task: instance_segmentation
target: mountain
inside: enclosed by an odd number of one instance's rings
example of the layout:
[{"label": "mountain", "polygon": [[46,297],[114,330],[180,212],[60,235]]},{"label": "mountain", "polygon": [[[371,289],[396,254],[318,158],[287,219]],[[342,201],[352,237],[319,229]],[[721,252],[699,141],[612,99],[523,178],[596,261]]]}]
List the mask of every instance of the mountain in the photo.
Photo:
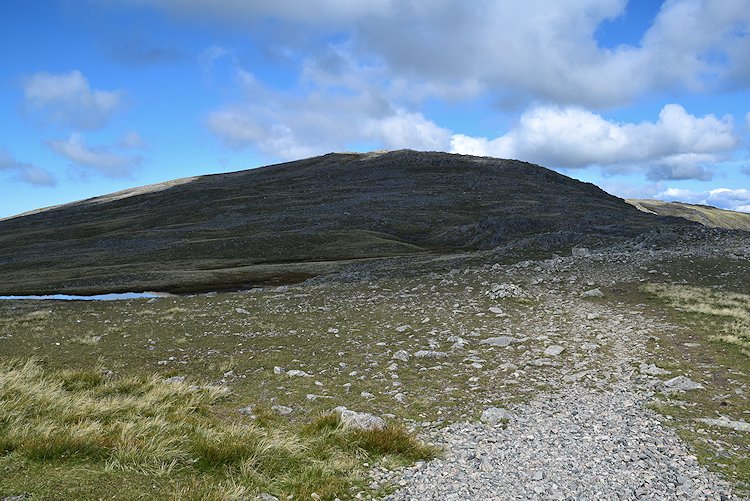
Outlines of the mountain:
[{"label": "mountain", "polygon": [[299,281],[324,272],[341,262],[399,256],[421,256],[510,247],[533,253],[568,250],[575,245],[594,246],[637,235],[663,225],[682,226],[692,224],[680,219],[659,217],[641,211],[593,185],[575,180],[542,167],[520,161],[405,150],[389,152],[332,154],[250,170],[190,178],[130,190],[32,212],[0,221],[0,294],[92,293],[151,290],[178,292],[241,288],[259,284]]},{"label": "mountain", "polygon": [[750,214],[726,210],[707,205],[691,204],[673,201],[669,202],[647,199],[626,199],[625,201],[642,211],[653,214],[664,216],[682,217],[688,220],[697,222],[708,227],[750,231]]}]

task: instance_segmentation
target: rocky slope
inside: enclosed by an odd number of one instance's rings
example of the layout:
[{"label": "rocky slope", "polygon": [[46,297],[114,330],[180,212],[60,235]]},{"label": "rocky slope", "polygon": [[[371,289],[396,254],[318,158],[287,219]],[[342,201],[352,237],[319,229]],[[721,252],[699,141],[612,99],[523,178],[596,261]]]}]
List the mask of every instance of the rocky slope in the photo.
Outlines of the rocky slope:
[{"label": "rocky slope", "polygon": [[59,206],[0,221],[0,294],[91,293],[137,290],[189,291],[241,288],[255,284],[294,282],[331,270],[332,263],[373,258],[479,250],[515,245],[528,255],[567,249],[576,244],[595,246],[646,232],[656,227],[689,225],[684,220],[664,218],[640,211],[590,184],[583,183],[538,166],[517,161],[436,153],[399,151],[367,154],[333,154],[251,170],[185,179]]},{"label": "rocky slope", "polygon": [[666,202],[658,200],[644,199],[626,199],[625,201],[644,212],[664,216],[682,217],[688,220],[697,222],[705,226],[712,227],[750,231],[750,214],[720,209],[715,207],[706,205],[690,204],[679,202]]}]

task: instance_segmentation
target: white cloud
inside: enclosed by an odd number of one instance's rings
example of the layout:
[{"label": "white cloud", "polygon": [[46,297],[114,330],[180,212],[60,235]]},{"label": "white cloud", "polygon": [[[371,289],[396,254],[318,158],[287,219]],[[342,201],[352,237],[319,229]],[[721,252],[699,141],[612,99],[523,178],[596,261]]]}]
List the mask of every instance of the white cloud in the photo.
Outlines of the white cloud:
[{"label": "white cloud", "polygon": [[286,159],[295,159],[322,153],[347,149],[353,144],[365,142],[389,149],[408,148],[423,150],[444,150],[450,145],[450,132],[438,126],[419,113],[409,112],[395,105],[375,90],[364,90],[355,94],[316,90],[302,96],[294,96],[267,89],[246,71],[238,70],[237,76],[246,96],[244,100],[214,111],[208,115],[207,124],[209,129],[228,145],[235,147],[254,147],[266,155]]},{"label": "white cloud", "polygon": [[744,212],[750,212],[750,190],[743,188],[734,189],[732,188],[718,188],[705,191],[694,191],[686,189],[672,188],[668,188],[655,196],[656,198],[668,201],[679,201],[688,203],[710,205],[726,209]]},{"label": "white cloud", "polygon": [[141,149],[146,147],[148,145],[146,143],[138,133],[134,131],[130,131],[121,137],[118,143],[121,148],[130,149]]},{"label": "white cloud", "polygon": [[123,95],[122,91],[107,91],[92,89],[84,75],[78,69],[64,74],[37,73],[26,79],[23,87],[26,106],[30,113],[37,119],[44,123],[48,123],[81,129],[97,129],[103,127],[108,121],[114,112],[121,108]]},{"label": "white cloud", "polygon": [[452,137],[452,152],[520,159],[549,166],[564,168],[578,168],[596,165],[612,171],[645,168],[650,179],[708,179],[711,173],[704,167],[720,160],[735,148],[738,142],[733,132],[733,122],[730,115],[719,119],[712,115],[698,117],[691,115],[679,105],[669,104],[662,109],[656,122],[628,123],[623,124],[607,120],[600,115],[575,107],[538,106],[524,113],[517,124],[506,134],[494,139],[457,134]]},{"label": "white cloud", "polygon": [[141,161],[140,157],[122,154],[111,147],[90,147],[85,144],[82,137],[76,133],[72,133],[68,139],[51,141],[47,142],[48,146],[55,152],[71,161],[75,165],[91,169],[107,177],[120,178],[129,177],[132,173],[133,169],[139,165]]},{"label": "white cloud", "polygon": [[422,98],[432,96],[452,96],[486,92],[557,103],[601,107],[624,104],[651,90],[691,88],[750,84],[750,37],[746,36],[750,22],[749,0],[670,0],[663,4],[656,18],[638,44],[606,48],[597,44],[596,31],[601,24],[627,14],[627,0],[477,0],[470,2],[459,0],[381,0],[366,2],[321,0],[311,9],[303,0],[220,0],[209,2],[198,0],[120,0],[127,3],[150,5],[183,16],[213,17],[242,26],[274,18],[274,45],[286,50],[309,52],[316,34],[345,36],[347,50],[355,60],[377,62],[392,84],[402,90],[423,92]]},{"label": "white cloud", "polygon": [[0,172],[12,172],[14,178],[26,183],[39,186],[53,186],[57,184],[57,180],[49,171],[27,162],[22,162],[17,160],[6,151],[0,147]]}]

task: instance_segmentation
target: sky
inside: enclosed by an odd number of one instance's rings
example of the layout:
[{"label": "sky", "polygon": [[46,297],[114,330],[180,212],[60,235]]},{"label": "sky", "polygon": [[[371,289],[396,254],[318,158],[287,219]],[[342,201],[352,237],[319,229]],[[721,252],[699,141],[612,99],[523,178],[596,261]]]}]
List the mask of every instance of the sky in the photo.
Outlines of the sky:
[{"label": "sky", "polygon": [[3,0],[0,34],[0,218],[34,209],[177,178],[245,169],[332,152],[407,148],[519,159],[543,165],[580,180],[594,183],[616,196],[685,201],[750,212],[750,0],[272,0]]}]

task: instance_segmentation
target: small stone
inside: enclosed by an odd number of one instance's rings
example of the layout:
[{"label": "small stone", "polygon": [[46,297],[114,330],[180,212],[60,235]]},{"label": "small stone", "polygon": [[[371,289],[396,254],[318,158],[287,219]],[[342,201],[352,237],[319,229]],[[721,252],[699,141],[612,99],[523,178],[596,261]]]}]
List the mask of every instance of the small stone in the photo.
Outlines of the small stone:
[{"label": "small stone", "polygon": [[443,358],[447,356],[447,353],[438,351],[430,350],[419,350],[413,355],[417,358]]},{"label": "small stone", "polygon": [[598,288],[596,288],[583,292],[580,297],[604,297],[604,293]]},{"label": "small stone", "polygon": [[281,405],[273,405],[271,408],[273,412],[277,414],[278,415],[288,415],[292,413],[294,408],[290,407]]},{"label": "small stone", "polygon": [[169,384],[175,384],[182,383],[186,380],[184,376],[173,376],[163,380],[164,383]]},{"label": "small stone", "polygon": [[320,399],[332,399],[336,397],[326,395],[308,394],[307,393],[306,397],[308,400],[313,401]]},{"label": "small stone", "polygon": [[408,352],[404,350],[399,350],[393,354],[391,358],[399,361],[406,362],[409,360],[410,356]]},{"label": "small stone", "polygon": [[276,365],[273,369],[274,374],[280,375],[281,374],[285,373],[285,369],[281,367],[277,366]]},{"label": "small stone", "polygon": [[250,314],[250,312],[242,308],[235,308],[235,312],[240,314],[244,314],[246,315]]},{"label": "small stone", "polygon": [[559,355],[565,351],[565,348],[559,345],[552,345],[548,347],[544,350],[544,355],[549,356],[555,356]]},{"label": "small stone", "polygon": [[402,333],[411,328],[411,326],[409,325],[399,325],[401,326],[397,326],[395,330],[400,333]]},{"label": "small stone", "polygon": [[252,416],[254,412],[254,406],[255,405],[251,404],[245,407],[238,409],[238,412],[243,415]]},{"label": "small stone", "polygon": [[258,501],[279,501],[279,498],[267,493],[262,493],[257,497]]}]

